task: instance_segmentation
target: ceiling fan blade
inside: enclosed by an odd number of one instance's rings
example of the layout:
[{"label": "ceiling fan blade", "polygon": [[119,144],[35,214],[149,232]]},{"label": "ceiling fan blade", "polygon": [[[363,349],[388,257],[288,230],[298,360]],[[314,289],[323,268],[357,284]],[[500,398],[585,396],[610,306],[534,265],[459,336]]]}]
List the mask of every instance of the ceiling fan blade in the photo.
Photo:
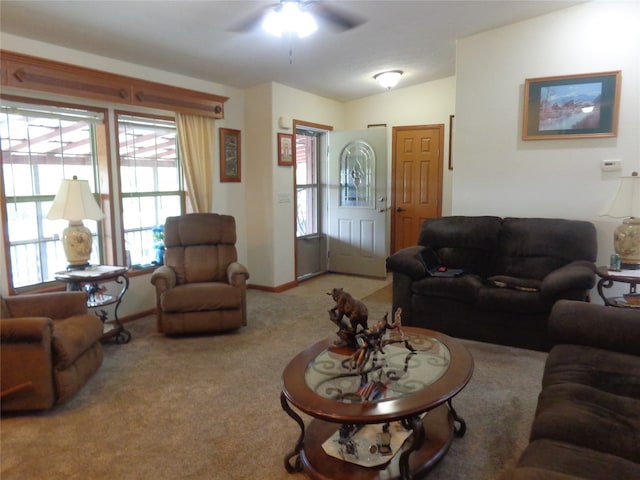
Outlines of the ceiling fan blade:
[{"label": "ceiling fan blade", "polygon": [[264,19],[268,12],[277,6],[277,3],[269,5],[263,7],[250,14],[245,16],[231,27],[229,30],[233,32],[245,33],[253,31],[259,27],[260,27]]},{"label": "ceiling fan blade", "polygon": [[[290,0],[297,2],[301,9],[308,11],[317,20],[342,31],[351,29],[360,25],[366,21],[364,18],[332,5],[327,4],[321,0]],[[265,18],[269,12],[282,6],[288,0],[280,0],[280,2],[265,6],[246,16],[233,25],[229,30],[233,32],[237,32],[244,33],[253,31],[260,27]]]},{"label": "ceiling fan blade", "polygon": [[367,21],[361,16],[360,16],[322,1],[312,1],[306,2],[311,13],[317,18],[331,24],[341,30],[346,30],[353,29]]}]

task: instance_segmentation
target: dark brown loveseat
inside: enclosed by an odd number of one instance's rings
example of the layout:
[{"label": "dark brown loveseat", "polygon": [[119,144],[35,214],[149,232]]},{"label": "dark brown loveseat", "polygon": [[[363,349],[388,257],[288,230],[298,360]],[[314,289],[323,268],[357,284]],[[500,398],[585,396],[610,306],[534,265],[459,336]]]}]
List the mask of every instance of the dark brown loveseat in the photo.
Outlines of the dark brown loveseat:
[{"label": "dark brown loveseat", "polygon": [[560,301],[553,308],[549,323],[551,338],[557,343],[550,352],[546,362],[538,403],[530,435],[530,443],[522,454],[516,467],[504,473],[499,480],[580,480],[640,479],[640,310],[617,308],[572,301]]},{"label": "dark brown loveseat", "polygon": [[[538,218],[501,218],[493,216],[452,216],[426,220],[422,226],[417,245],[399,251],[387,258],[387,267],[393,274],[393,309],[402,308],[403,324],[433,329],[452,336],[539,350],[548,350],[551,346],[547,332],[547,322],[552,306],[560,299],[585,300],[595,283],[595,263],[597,251],[596,229],[590,222],[573,220]],[[464,270],[463,274],[456,277],[437,277],[429,275],[419,257],[425,247],[431,247],[445,267]]]}]

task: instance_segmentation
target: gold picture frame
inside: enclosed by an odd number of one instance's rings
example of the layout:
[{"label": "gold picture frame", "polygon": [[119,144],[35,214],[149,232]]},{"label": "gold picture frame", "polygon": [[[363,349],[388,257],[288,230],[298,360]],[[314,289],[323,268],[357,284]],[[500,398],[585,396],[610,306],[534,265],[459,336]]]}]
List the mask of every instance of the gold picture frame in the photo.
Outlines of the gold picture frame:
[{"label": "gold picture frame", "polygon": [[530,140],[569,139],[584,138],[613,137],[617,135],[621,77],[621,71],[593,73],[525,79],[523,114],[522,140]]},{"label": "gold picture frame", "polygon": [[239,130],[224,128],[219,128],[220,154],[220,182],[241,182],[241,131]]}]

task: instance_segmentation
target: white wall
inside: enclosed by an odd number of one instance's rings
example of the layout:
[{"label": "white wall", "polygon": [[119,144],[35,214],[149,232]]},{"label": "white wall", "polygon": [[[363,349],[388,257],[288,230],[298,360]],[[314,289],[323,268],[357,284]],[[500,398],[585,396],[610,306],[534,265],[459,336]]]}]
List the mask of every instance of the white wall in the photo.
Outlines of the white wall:
[{"label": "white wall", "polygon": [[249,259],[251,274],[251,283],[269,287],[278,287],[295,281],[295,264],[294,169],[277,165],[277,133],[292,133],[292,129],[280,129],[277,120],[282,116],[303,121],[332,126],[336,129],[343,129],[344,105],[338,102],[279,84],[273,83],[247,90],[246,129],[251,139],[250,170],[247,174],[248,187],[247,194],[248,198],[247,213],[249,225]]},{"label": "white wall", "polygon": [[[590,3],[460,40],[457,47],[455,154],[455,168],[453,182],[453,213],[467,215],[486,214],[502,216],[534,216],[582,219],[592,221],[598,230],[599,264],[606,264],[613,249],[613,231],[621,220],[600,217],[600,213],[615,193],[620,175],[640,170],[640,2],[613,2]],[[613,138],[527,141],[521,139],[524,79],[528,78],[607,71],[622,70],[622,84],[618,136]],[[601,162],[606,159],[620,159],[624,163],[622,172],[601,172]]]}]

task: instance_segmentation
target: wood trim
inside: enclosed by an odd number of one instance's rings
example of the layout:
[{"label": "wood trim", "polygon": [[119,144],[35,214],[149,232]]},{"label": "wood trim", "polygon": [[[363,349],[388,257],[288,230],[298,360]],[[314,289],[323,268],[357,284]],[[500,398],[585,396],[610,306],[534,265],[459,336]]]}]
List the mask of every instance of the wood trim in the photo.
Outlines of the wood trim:
[{"label": "wood trim", "polygon": [[299,285],[299,283],[296,279],[295,281],[289,282],[288,283],[273,287],[260,285],[256,284],[251,284],[247,285],[247,289],[253,289],[267,292],[276,293],[280,293],[287,290],[291,289]]},{"label": "wood trim", "polygon": [[224,118],[224,104],[229,97],[220,96],[138,79],[36,57],[0,50],[1,62],[0,80],[2,85],[32,90],[36,90],[121,104],[163,109],[168,111],[199,115],[219,119]]},{"label": "wood trim", "polygon": [[297,166],[296,149],[296,134],[298,127],[307,127],[328,133],[334,130],[333,126],[300,120],[294,118],[292,127],[293,129],[293,141],[292,162],[293,166],[292,189],[294,196],[293,230],[294,244],[294,273],[296,280],[299,276],[298,263],[298,245],[296,233],[297,229],[297,206],[296,173]]}]

